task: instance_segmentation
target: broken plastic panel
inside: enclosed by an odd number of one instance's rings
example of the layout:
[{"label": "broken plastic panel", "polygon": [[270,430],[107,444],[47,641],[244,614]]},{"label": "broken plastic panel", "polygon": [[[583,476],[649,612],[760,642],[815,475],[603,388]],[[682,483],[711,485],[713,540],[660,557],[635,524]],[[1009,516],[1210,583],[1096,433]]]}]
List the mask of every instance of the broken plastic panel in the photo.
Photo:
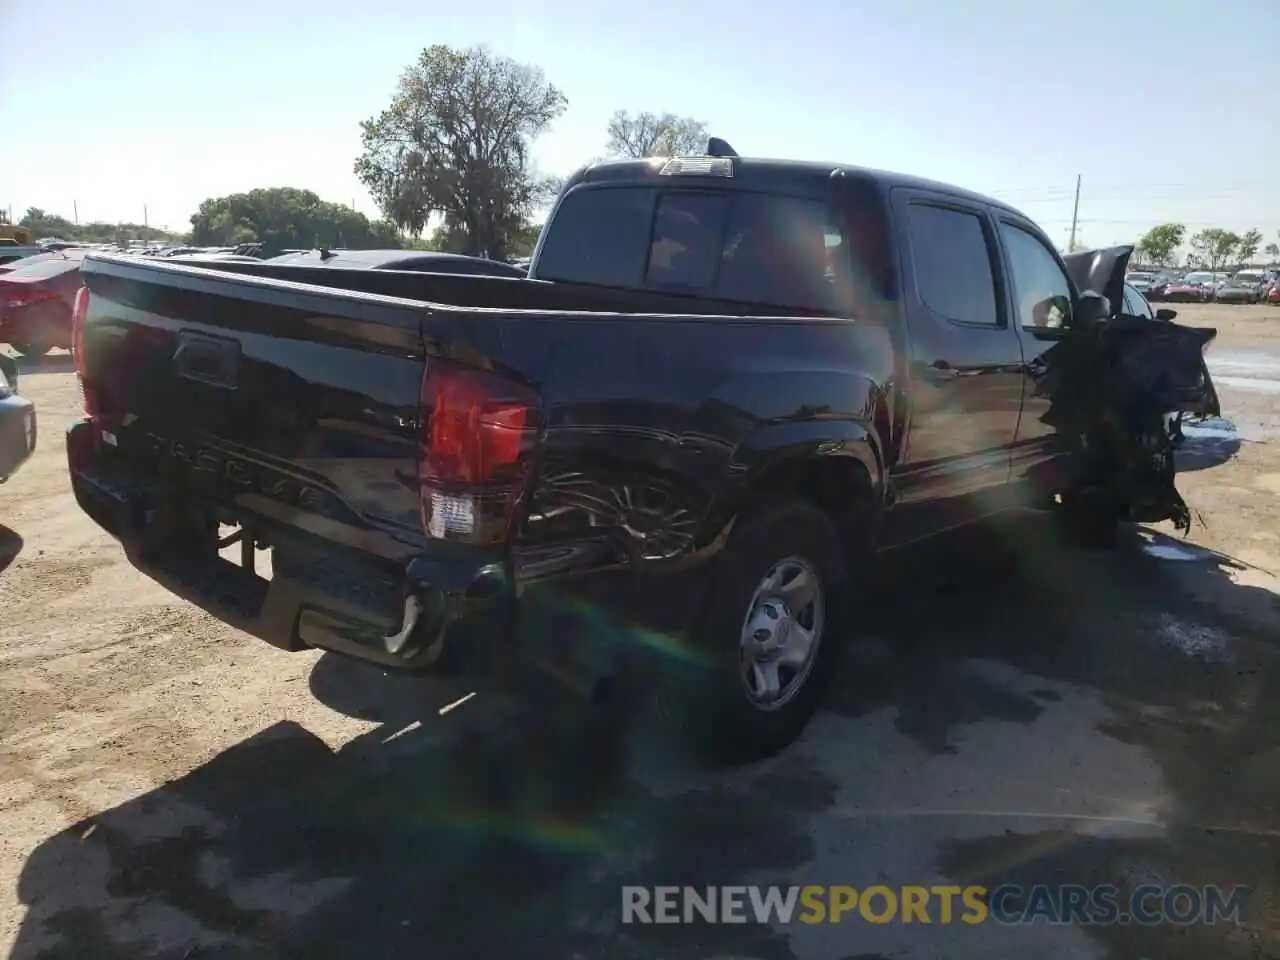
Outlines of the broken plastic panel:
[{"label": "broken plastic panel", "polygon": [[1170,520],[1184,533],[1190,530],[1191,512],[1175,486],[1175,449],[1180,437],[1177,413],[1202,417],[1220,415],[1218,400],[1204,362],[1204,352],[1218,331],[1130,316],[1117,311],[1123,300],[1123,280],[1132,246],[1072,253],[1064,260],[1082,296],[1106,297],[1111,308],[1098,311],[1099,316],[1077,318],[1058,343],[1047,351],[1036,386],[1037,395],[1050,397],[1051,405],[1043,419],[1077,444],[1085,458],[1084,488],[1104,491],[1127,508],[1128,518],[1136,523]]}]

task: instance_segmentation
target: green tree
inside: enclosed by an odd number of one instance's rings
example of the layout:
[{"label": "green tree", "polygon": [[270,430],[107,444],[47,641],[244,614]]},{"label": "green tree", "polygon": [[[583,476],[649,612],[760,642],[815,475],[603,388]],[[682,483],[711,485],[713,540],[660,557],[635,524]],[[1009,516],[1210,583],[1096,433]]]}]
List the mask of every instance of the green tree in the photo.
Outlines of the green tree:
[{"label": "green tree", "polygon": [[370,222],[365,215],[348,206],[324,201],[312,191],[289,187],[259,189],[205,200],[192,217],[191,243],[202,246],[229,245],[255,241],[263,243],[268,252],[289,248],[344,247],[353,249],[397,248],[402,245],[393,225],[380,221]]},{"label": "green tree", "polygon": [[[446,222],[437,226],[424,244],[424,249],[449,253],[466,253],[468,249],[468,239],[464,233]],[[512,232],[506,250],[506,258],[526,257],[531,255],[535,247],[543,225],[539,223],[525,223]]]},{"label": "green tree", "polygon": [[1216,272],[1232,260],[1233,254],[1239,245],[1241,238],[1233,232],[1222,228],[1205,228],[1190,238],[1190,244],[1193,254],[1206,269]]},{"label": "green tree", "polygon": [[1143,259],[1161,266],[1168,265],[1174,261],[1177,249],[1181,246],[1185,237],[1186,229],[1182,223],[1167,223],[1153,227],[1142,237],[1137,245],[1137,251]]},{"label": "green tree", "polygon": [[531,256],[538,242],[544,223],[527,223],[516,234],[509,252],[510,257],[526,257]]},{"label": "green tree", "polygon": [[361,123],[363,150],[353,169],[370,190],[387,219],[417,238],[435,216],[444,220],[444,235],[463,253],[503,258],[535,208],[550,195],[552,184],[534,173],[530,158],[531,142],[564,112],[568,100],[537,68],[494,55],[482,46],[460,50],[438,44],[425,49],[401,77],[390,105],[375,117]]},{"label": "green tree", "polygon": [[1270,243],[1265,247],[1265,252],[1270,260],[1274,262],[1280,258],[1280,245],[1274,243]]},{"label": "green tree", "polygon": [[72,239],[72,235],[78,232],[75,224],[64,217],[48,213],[39,208],[32,207],[28,209],[18,225],[31,229],[34,238],[55,237],[66,239]]},{"label": "green tree", "polygon": [[129,223],[113,223],[97,221],[82,225],[75,224],[61,216],[34,207],[28,208],[19,225],[29,228],[35,238],[56,237],[67,240],[92,243],[112,243],[123,239],[150,242],[175,243],[181,242],[181,235],[151,227]]},{"label": "green tree", "polygon": [[1234,253],[1238,266],[1243,267],[1247,265],[1256,254],[1262,242],[1263,237],[1261,231],[1255,228],[1248,231],[1240,237],[1235,248]]},{"label": "green tree", "polygon": [[669,112],[660,114],[643,112],[632,115],[618,109],[611,118],[607,130],[607,150],[614,157],[639,159],[654,156],[685,156],[699,154],[705,149],[708,141],[707,124],[689,117],[681,117]]}]

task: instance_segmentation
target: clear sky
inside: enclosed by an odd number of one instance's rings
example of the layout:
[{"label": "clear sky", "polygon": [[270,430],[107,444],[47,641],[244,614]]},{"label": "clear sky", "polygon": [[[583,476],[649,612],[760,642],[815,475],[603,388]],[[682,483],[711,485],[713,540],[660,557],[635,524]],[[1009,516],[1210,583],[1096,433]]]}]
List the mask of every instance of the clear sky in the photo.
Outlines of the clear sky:
[{"label": "clear sky", "polygon": [[256,187],[297,186],[376,215],[372,201],[351,172],[359,147],[358,123],[387,104],[400,71],[428,44],[488,44],[494,51],[540,66],[569,99],[568,111],[537,144],[535,157],[545,171],[564,174],[602,149],[607,118],[614,109],[671,111],[703,119],[742,154],[846,161],[949,181],[1012,201],[1065,242],[1076,174],[1083,176],[1080,234],[1091,245],[1131,239],[1156,222],[1261,230],[1274,243],[1280,226],[1280,0],[1185,0],[1123,5],[1105,0],[793,0],[787,3],[558,0],[372,0],[214,0],[77,0],[59,3],[0,0],[0,203],[20,217],[28,206],[87,220],[132,220],[184,230],[201,199]]}]

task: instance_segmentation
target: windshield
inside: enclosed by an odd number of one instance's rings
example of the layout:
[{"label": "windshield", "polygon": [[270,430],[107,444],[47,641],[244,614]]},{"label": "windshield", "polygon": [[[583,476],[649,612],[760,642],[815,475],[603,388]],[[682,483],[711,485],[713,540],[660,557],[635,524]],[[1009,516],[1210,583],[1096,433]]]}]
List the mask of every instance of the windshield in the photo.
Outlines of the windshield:
[{"label": "windshield", "polygon": [[1182,282],[1196,284],[1201,284],[1211,282],[1214,278],[1212,274],[1208,273],[1192,273],[1184,277]]},{"label": "windshield", "polygon": [[1233,278],[1237,282],[1248,284],[1255,284],[1262,281],[1263,277],[1260,273],[1239,273]]}]

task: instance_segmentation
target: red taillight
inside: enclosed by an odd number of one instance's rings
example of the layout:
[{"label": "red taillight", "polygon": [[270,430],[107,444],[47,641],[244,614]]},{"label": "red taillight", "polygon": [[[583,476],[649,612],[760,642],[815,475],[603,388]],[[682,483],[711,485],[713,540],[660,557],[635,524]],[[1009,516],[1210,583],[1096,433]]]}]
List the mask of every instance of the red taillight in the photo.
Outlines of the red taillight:
[{"label": "red taillight", "polygon": [[434,538],[493,544],[504,539],[527,481],[536,440],[539,399],[536,391],[499,375],[433,359],[428,361],[421,388],[419,471],[424,529]]},{"label": "red taillight", "polygon": [[35,287],[13,285],[6,288],[2,294],[8,307],[25,307],[30,305],[59,299],[58,293],[49,290]]},{"label": "red taillight", "polygon": [[86,382],[86,364],[84,354],[84,332],[89,300],[88,287],[82,286],[77,292],[74,302],[72,316],[72,351],[83,400],[83,407],[85,414],[91,417],[96,415],[96,406],[92,399],[92,394]]}]

